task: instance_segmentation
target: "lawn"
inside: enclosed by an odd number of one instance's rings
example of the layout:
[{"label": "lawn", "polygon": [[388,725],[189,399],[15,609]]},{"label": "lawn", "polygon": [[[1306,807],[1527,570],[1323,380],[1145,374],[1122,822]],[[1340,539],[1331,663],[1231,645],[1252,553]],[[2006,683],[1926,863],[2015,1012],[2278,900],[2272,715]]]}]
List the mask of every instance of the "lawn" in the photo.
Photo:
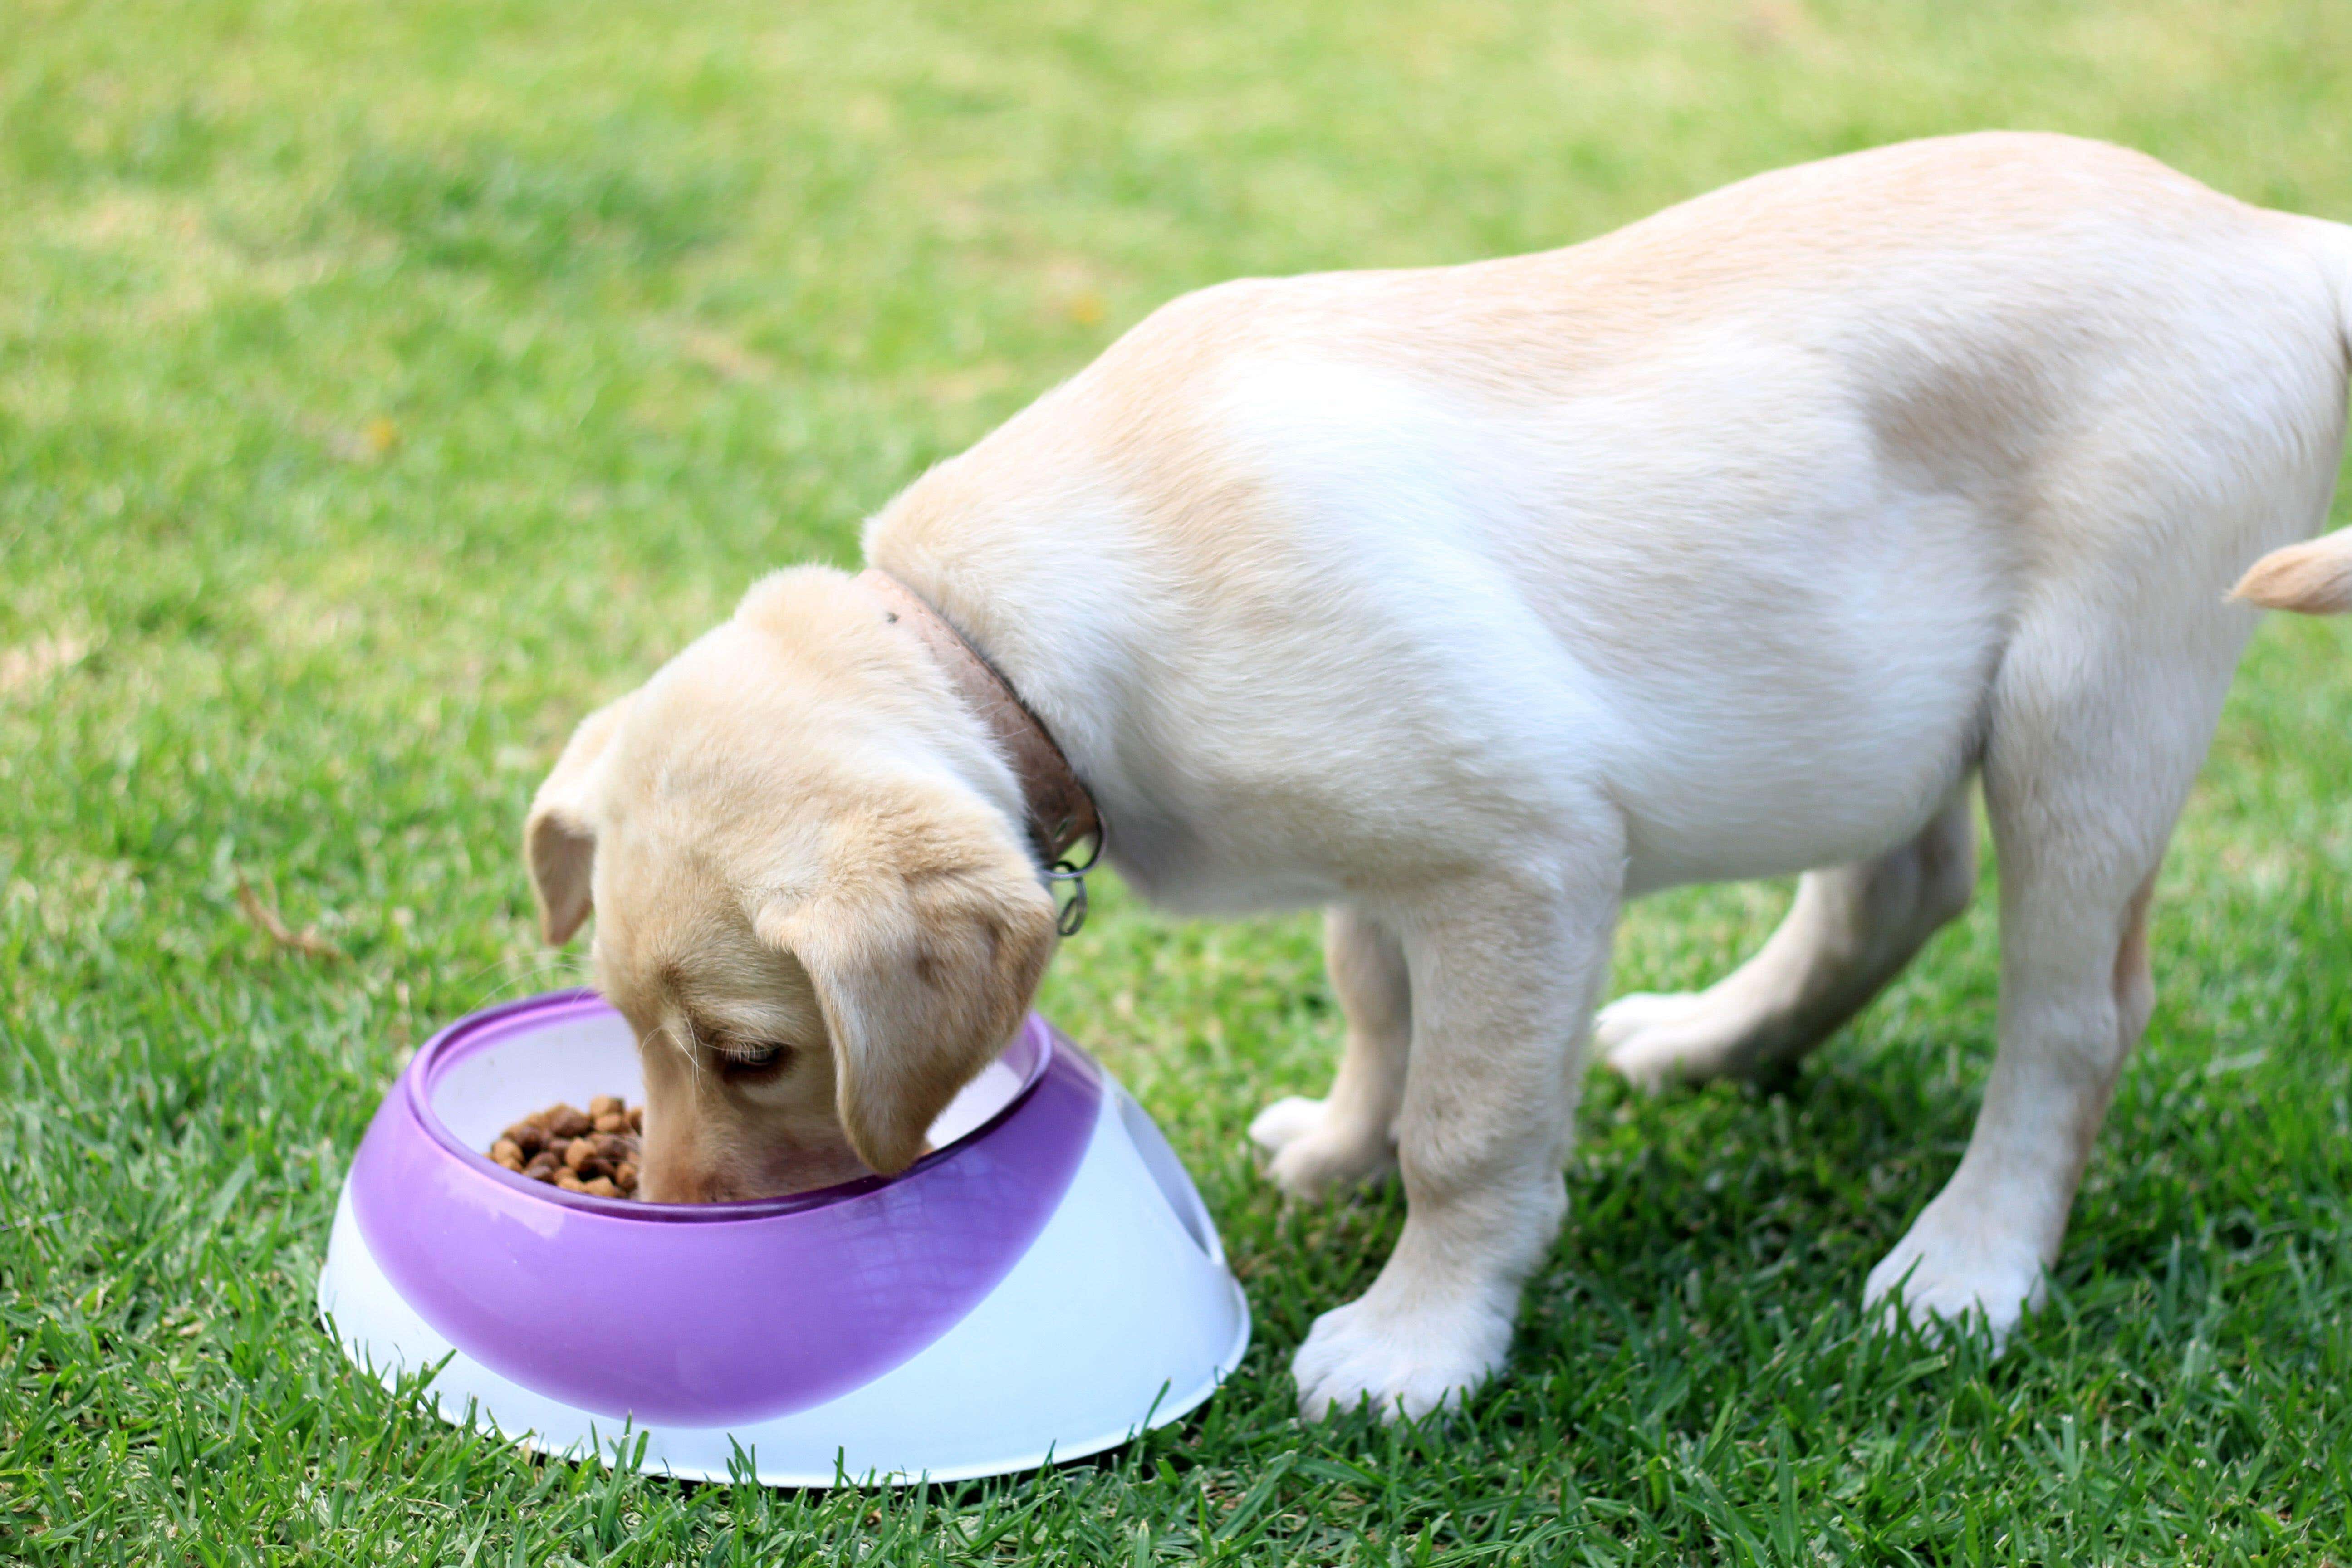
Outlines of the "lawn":
[{"label": "lawn", "polygon": [[[1300,1426],[1284,1367],[1312,1316],[1367,1285],[1402,1217],[1393,1192],[1286,1211],[1251,1171],[1241,1129],[1267,1098],[1321,1087],[1338,1036],[1311,915],[1214,927],[1162,919],[1112,888],[1050,976],[1044,1006],[1137,1089],[1203,1184],[1253,1300],[1258,1336],[1242,1373],[1195,1417],[1092,1462],[961,1488],[772,1495],[532,1461],[438,1423],[345,1366],[310,1306],[336,1190],[359,1133],[407,1049],[450,1016],[578,973],[535,945],[515,842],[524,802],[573,721],[719,617],[759,571],[801,558],[851,562],[859,519],[1180,291],[1238,274],[1448,261],[1570,242],[1757,169],[1923,133],[2005,124],[2123,140],[2246,198],[2352,219],[2352,9],[2336,1],[1574,0],[762,4],[11,0],[0,13],[0,1557],[38,1563],[2352,1563],[2352,640],[2342,626],[2274,622],[2257,638],[2165,875],[2156,937],[2161,1002],[2106,1126],[2047,1312],[2005,1357],[1873,1333],[1857,1312],[1863,1275],[1956,1163],[1990,1058],[1996,963],[1990,898],[1790,1084],[1640,1100],[1596,1074],[1583,1107],[1569,1228],[1528,1294],[1510,1375],[1443,1427]],[[1633,910],[1619,949],[1618,988],[1682,987],[1716,975],[1762,938],[1788,888],[1685,890]],[[275,942],[242,912],[241,880],[316,942]]]}]

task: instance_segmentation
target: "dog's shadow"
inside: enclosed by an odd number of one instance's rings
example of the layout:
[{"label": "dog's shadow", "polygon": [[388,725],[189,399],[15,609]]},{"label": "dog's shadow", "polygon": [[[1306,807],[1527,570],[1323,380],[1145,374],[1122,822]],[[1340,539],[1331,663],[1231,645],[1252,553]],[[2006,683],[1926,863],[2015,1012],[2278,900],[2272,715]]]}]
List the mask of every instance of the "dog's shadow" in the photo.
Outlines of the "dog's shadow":
[{"label": "dog's shadow", "polygon": [[[1805,1296],[1858,1295],[1863,1276],[1958,1162],[1974,1113],[1973,1082],[1949,1089],[1919,1073],[1889,1072],[1832,1044],[1814,1062],[1764,1085],[1720,1085],[1649,1096],[1629,1089],[1604,1069],[1594,1073],[1579,1116],[1579,1148],[1569,1167],[1570,1216],[1548,1262],[1528,1286],[1531,1312],[1562,1293],[1606,1298],[1641,1314],[1648,1302],[1689,1296],[1694,1274],[1721,1289]],[[1258,1321],[1260,1339],[1286,1359],[1318,1314],[1368,1289],[1395,1244],[1407,1210],[1402,1185],[1394,1176],[1313,1203],[1286,1202],[1258,1180],[1226,1211],[1229,1243]]]}]

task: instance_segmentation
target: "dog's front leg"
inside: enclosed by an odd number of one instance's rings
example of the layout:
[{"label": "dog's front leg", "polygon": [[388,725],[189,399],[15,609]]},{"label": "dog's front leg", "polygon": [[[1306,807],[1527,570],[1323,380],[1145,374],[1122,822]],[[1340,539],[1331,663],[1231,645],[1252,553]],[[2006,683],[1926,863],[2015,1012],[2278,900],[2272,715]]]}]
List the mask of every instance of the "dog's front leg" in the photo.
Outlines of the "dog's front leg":
[{"label": "dog's front leg", "polygon": [[1542,869],[1501,869],[1395,912],[1410,973],[1412,1047],[1396,1131],[1409,1214],[1396,1249],[1366,1295],[1319,1318],[1292,1363],[1304,1412],[1311,1417],[1368,1400],[1385,1415],[1419,1415],[1458,1399],[1499,1369],[1507,1349],[1522,1284],[1544,1258],[1567,1207],[1563,1173],[1591,1017],[1605,972],[1619,897],[1621,861],[1613,843],[1603,851],[1565,858]]},{"label": "dog's front leg", "polygon": [[1402,946],[1393,932],[1357,910],[1335,905],[1326,918],[1327,968],[1345,1017],[1347,1032],[1342,1061],[1328,1095],[1319,1101],[1293,1096],[1271,1104],[1250,1123],[1249,1136],[1270,1158],[1269,1175],[1287,1194],[1312,1201],[1333,1185],[1382,1175],[1394,1165],[1394,1124],[1402,1106],[1412,1031],[1409,972]]}]

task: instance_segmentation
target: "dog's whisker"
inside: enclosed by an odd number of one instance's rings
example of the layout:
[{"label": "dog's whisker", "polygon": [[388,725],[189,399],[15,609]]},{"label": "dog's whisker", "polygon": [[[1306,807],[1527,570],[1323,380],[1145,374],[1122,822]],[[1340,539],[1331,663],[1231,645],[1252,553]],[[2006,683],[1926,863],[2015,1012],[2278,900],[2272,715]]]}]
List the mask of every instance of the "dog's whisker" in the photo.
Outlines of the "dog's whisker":
[{"label": "dog's whisker", "polygon": [[559,959],[531,967],[483,992],[472,1005],[472,1010],[490,1005],[513,994],[522,988],[554,976],[570,974],[584,984],[588,977],[569,959]]},{"label": "dog's whisker", "polygon": [[[509,953],[483,965],[458,979],[456,984],[461,987],[472,985],[496,972],[510,968],[515,962],[514,954]],[[567,955],[557,954],[539,959],[529,966],[531,973],[543,973],[562,968],[570,962]]]}]

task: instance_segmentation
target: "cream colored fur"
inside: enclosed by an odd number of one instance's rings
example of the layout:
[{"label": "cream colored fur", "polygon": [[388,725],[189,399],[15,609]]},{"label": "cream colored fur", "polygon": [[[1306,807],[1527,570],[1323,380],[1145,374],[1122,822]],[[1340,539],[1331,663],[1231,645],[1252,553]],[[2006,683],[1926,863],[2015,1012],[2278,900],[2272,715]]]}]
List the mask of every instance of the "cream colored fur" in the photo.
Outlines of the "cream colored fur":
[{"label": "cream colored fur", "polygon": [[[2039,1299],[2119,1067],[2147,1021],[2148,891],[2255,610],[2227,595],[2264,553],[2311,534],[2326,516],[2344,436],[2352,236],[2219,195],[2149,160],[2106,145],[2005,134],[1906,144],[1762,176],[1559,252],[1430,270],[1225,284],[1177,300],[971,450],[911,486],[872,521],[867,557],[926,595],[1010,677],[1094,786],[1129,881],[1195,912],[1326,904],[1348,1042],[1331,1094],[1273,1105],[1252,1129],[1292,1192],[1308,1194],[1395,1167],[1410,1200],[1395,1254],[1361,1299],[1315,1324],[1294,1363],[1310,1413],[1360,1401],[1420,1414],[1460,1396],[1504,1359],[1522,1281],[1542,1261],[1567,1208],[1563,1165],[1612,938],[1624,900],[1680,882],[1807,873],[1778,934],[1739,972],[1703,994],[1628,997],[1598,1010],[1608,1059],[1644,1084],[1786,1062],[1820,1042],[1963,907],[1975,882],[1969,791],[1979,779],[2001,852],[2000,1046],[1974,1140],[1948,1184],[1865,1287],[1922,1320],[1978,1312],[2007,1333]],[[843,574],[802,569],[755,587],[736,617],[582,728],[527,829],[551,940],[563,940],[593,900],[599,980],[645,1037],[649,1065],[646,1182],[656,1196],[695,1199],[897,1167],[1025,1005],[1053,941],[1005,763],[937,671],[884,636]],[[2245,598],[2294,608],[2345,608],[2352,547],[2340,536],[2271,557]]]}]

